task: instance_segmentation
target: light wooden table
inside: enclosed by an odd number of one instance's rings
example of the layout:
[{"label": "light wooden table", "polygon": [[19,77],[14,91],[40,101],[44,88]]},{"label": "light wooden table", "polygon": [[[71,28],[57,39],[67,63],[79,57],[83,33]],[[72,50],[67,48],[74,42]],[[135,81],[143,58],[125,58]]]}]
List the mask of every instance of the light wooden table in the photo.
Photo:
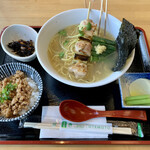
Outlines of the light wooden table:
[{"label": "light wooden table", "polygon": [[[84,0],[0,0],[0,30],[1,30],[6,26],[13,24],[24,24],[32,26],[42,26],[48,19],[57,14],[63,11],[76,8],[83,8],[84,6]],[[150,41],[150,0],[108,0],[108,13],[109,13],[114,16],[120,20],[124,17],[136,26],[143,28],[146,32],[148,40],[149,43]],[[108,150],[114,150],[112,149],[121,150],[119,149],[126,150],[138,150],[142,148],[146,150],[150,148],[150,146],[146,145],[142,145],[138,146],[134,145],[102,145],[80,146],[82,145],[74,146],[67,146],[45,145],[41,145],[43,146],[35,145],[1,145],[0,150],[21,150],[19,149],[26,150],[31,150],[29,149],[36,150],[34,149],[39,150],[41,149],[46,150],[50,149],[54,150],[58,149],[59,150],[81,150],[79,149],[88,150],[97,150],[101,148],[103,150],[107,149]],[[99,2],[101,0],[94,0],[96,1],[93,7],[93,8],[98,9],[100,8]]]}]

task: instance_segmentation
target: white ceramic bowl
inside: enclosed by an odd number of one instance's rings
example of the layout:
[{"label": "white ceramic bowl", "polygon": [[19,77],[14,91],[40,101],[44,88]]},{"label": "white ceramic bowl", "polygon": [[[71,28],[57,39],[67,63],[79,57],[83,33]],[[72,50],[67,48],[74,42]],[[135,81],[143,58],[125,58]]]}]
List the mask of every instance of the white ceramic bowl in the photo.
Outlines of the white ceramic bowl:
[{"label": "white ceramic bowl", "polygon": [[5,78],[11,77],[10,76],[15,74],[17,70],[23,71],[27,76],[28,77],[32,79],[36,84],[38,88],[39,94],[36,101],[35,102],[33,106],[29,108],[30,109],[26,111],[23,115],[15,117],[16,118],[10,118],[0,117],[0,122],[10,122],[12,121],[25,119],[27,117],[38,107],[42,94],[43,90],[43,84],[42,79],[39,73],[32,67],[26,64],[15,62],[13,63],[7,63],[0,66],[0,81],[1,81]]},{"label": "white ceramic bowl", "polygon": [[[130,66],[132,62],[134,57],[135,51],[132,51],[132,52],[122,70],[113,73],[109,76],[102,80],[92,83],[79,83],[68,80],[59,75],[56,71],[52,66],[50,62],[47,53],[48,55],[48,46],[51,39],[57,32],[65,28],[70,25],[79,24],[81,21],[86,19],[88,10],[86,9],[72,9],[74,10],[69,10],[61,13],[53,17],[46,22],[42,27],[39,32],[37,37],[35,46],[38,60],[47,73],[48,73],[54,78],[64,83],[72,86],[81,87],[95,87],[105,85],[114,81],[117,79],[127,71]],[[107,24],[107,26],[106,31],[110,33],[116,38],[119,32],[119,30],[121,23],[119,20],[114,17],[110,15],[108,15]],[[98,24],[100,12],[98,10],[94,10],[92,9],[90,13],[90,19],[91,19],[97,24]],[[105,13],[104,15],[103,13],[101,25],[103,29],[104,27]]]},{"label": "white ceramic bowl", "polygon": [[1,44],[4,51],[11,57],[15,59],[23,62],[27,62],[31,61],[36,58],[36,53],[35,51],[32,55],[24,57],[21,57],[17,55],[12,52],[12,49],[11,49],[7,46],[9,42],[17,41],[21,39],[22,39],[27,41],[32,40],[34,44],[35,43],[37,35],[37,32],[32,28],[28,26],[19,24],[16,24],[12,25],[6,28],[3,32],[1,38]]}]

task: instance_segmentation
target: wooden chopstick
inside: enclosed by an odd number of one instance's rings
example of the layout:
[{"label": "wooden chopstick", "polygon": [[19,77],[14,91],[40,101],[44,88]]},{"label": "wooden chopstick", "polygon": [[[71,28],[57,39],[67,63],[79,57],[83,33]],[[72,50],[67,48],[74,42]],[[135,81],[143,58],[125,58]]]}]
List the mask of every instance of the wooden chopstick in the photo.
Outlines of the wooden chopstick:
[{"label": "wooden chopstick", "polygon": [[[54,130],[60,130],[61,126],[61,124],[56,125],[58,126],[53,126],[53,124],[51,123],[41,123],[29,122],[25,122],[24,124],[24,128],[28,128],[43,129],[54,129],[52,130],[56,129]],[[121,127],[112,127],[113,131],[113,134],[119,134],[132,135],[131,128]],[[74,131],[78,132],[78,129],[74,129]],[[88,132],[88,131],[89,130],[85,131]],[[67,132],[67,129],[66,130]]]}]

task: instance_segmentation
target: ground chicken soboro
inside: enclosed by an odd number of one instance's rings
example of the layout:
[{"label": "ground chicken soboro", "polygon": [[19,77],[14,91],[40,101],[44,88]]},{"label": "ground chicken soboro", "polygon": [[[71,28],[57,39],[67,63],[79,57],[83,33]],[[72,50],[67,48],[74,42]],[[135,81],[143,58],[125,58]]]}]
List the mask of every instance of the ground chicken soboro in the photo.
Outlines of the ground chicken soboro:
[{"label": "ground chicken soboro", "polygon": [[[9,97],[6,101],[6,99],[0,102],[0,116],[2,116],[8,118],[16,117],[21,115],[21,114],[29,109],[30,102],[30,98],[32,93],[32,89],[29,85],[26,79],[26,77],[24,73],[20,71],[16,71],[16,74],[13,75],[8,78],[6,78],[1,81],[0,82],[0,93],[2,93],[3,89],[6,89],[7,85],[9,85],[13,86],[13,87],[9,93]],[[1,96],[2,98],[2,95]]]}]

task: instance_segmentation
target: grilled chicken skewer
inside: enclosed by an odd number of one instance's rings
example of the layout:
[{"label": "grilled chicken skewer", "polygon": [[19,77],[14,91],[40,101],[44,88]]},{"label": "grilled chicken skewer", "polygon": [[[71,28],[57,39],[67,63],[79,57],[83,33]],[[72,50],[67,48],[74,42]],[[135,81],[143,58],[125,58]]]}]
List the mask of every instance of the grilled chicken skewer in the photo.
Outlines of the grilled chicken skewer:
[{"label": "grilled chicken skewer", "polygon": [[82,32],[82,38],[78,38],[80,39],[76,42],[75,47],[75,59],[79,59],[80,60],[76,62],[76,63],[69,67],[69,72],[73,72],[76,78],[82,78],[86,76],[87,72],[87,63],[83,63],[82,60],[87,61],[88,59],[91,55],[91,53],[92,45],[90,41],[92,38],[95,31],[97,27],[97,25],[91,20],[89,18],[90,8],[91,4],[89,1],[89,7],[88,12],[87,19],[82,21],[81,22],[79,26],[79,32]]}]

